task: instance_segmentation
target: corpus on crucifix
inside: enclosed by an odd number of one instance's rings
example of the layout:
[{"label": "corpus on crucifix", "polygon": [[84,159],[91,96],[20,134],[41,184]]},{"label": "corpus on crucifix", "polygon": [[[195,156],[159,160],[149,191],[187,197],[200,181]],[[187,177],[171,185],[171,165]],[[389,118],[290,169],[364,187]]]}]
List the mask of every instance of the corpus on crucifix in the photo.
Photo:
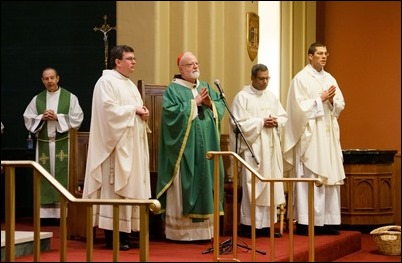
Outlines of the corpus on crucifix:
[{"label": "corpus on crucifix", "polygon": [[103,39],[104,41],[104,53],[105,59],[104,61],[105,65],[105,69],[107,69],[108,53],[108,32],[112,30],[116,30],[115,27],[111,27],[108,23],[107,25],[107,17],[105,14],[103,18],[104,20],[104,24],[100,27],[94,27],[93,31],[101,31],[104,35]]}]

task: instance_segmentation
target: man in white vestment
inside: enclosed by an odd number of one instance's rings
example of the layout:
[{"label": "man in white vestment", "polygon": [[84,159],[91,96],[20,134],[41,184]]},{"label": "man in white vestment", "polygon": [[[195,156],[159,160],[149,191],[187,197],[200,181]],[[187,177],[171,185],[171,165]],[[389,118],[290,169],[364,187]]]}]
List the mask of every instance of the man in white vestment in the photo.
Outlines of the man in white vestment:
[{"label": "man in white vestment", "polygon": [[[68,190],[69,162],[69,151],[70,145],[68,133],[71,128],[78,129],[83,121],[83,112],[79,104],[78,98],[74,94],[59,86],[60,77],[55,69],[50,67],[43,70],[41,79],[46,89],[35,96],[28,105],[23,115],[25,125],[29,132],[35,134],[36,138],[36,160]],[[60,195],[46,180],[42,178],[41,183],[41,198],[40,217],[43,224],[54,224],[46,220],[60,219]]]},{"label": "man in white vestment", "polygon": [[[277,97],[267,88],[270,77],[268,67],[262,64],[255,64],[251,70],[251,85],[246,86],[234,97],[232,108],[232,113],[236,121],[230,120],[231,131],[229,134],[231,151],[238,153],[242,158],[264,178],[283,178],[283,164],[280,137],[281,131],[287,120],[287,114]],[[256,216],[256,222],[257,236],[269,236],[270,218],[270,185],[256,179]],[[240,215],[240,236],[250,237],[252,220],[251,215],[251,181],[252,175],[249,170],[243,167],[241,173],[242,197]],[[277,211],[276,206],[285,202],[283,183],[279,182],[274,184],[274,212],[275,216],[272,220],[277,223]],[[249,145],[254,153],[256,158],[253,157],[248,145]],[[244,136],[244,140],[240,133],[240,130]],[[238,126],[234,123],[238,121]]]},{"label": "man in white vestment", "polygon": [[[111,50],[110,57],[110,66],[114,69],[104,70],[102,75],[97,82],[93,91],[92,110],[89,141],[87,162],[83,194],[83,198],[100,199],[147,199],[151,198],[148,138],[146,133],[150,132],[147,121],[149,116],[149,111],[144,105],[140,94],[136,85],[130,80],[129,75],[135,71],[136,60],[133,48],[125,45],[118,45]],[[139,231],[140,227],[139,206],[121,206],[119,211],[120,251],[139,246],[129,241],[129,234],[133,231]],[[113,205],[95,205],[94,210],[94,225],[105,230],[105,239],[107,248],[113,249]]]},{"label": "man in white vestment", "polygon": [[[308,50],[308,56],[310,63],[301,70],[292,80],[288,91],[287,104],[287,111],[289,120],[285,126],[284,149],[285,166],[291,170],[291,176],[299,178],[318,178],[322,180],[323,186],[314,188],[314,216],[315,234],[324,234],[335,235],[339,234],[341,221],[340,204],[340,186],[344,181],[345,175],[343,165],[343,157],[340,142],[340,131],[337,119],[345,106],[344,98],[336,80],[333,76],[324,70],[329,54],[325,45],[313,43]],[[304,183],[296,183],[294,189],[295,204],[296,234],[307,235],[308,225],[308,185]]]}]

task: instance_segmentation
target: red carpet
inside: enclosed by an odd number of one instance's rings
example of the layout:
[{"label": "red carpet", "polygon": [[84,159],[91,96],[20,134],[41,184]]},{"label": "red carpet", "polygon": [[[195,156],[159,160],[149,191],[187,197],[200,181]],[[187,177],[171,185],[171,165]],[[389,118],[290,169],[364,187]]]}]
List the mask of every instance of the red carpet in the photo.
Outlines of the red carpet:
[{"label": "red carpet", "polygon": [[[357,231],[341,231],[341,235],[337,236],[315,236],[315,262],[401,262],[401,256],[387,256],[378,254],[375,243],[369,234],[362,234]],[[164,240],[150,240],[150,247],[149,260],[155,262],[213,262],[213,253],[204,253],[213,246],[209,243],[201,243],[175,242]],[[51,244],[51,250],[46,252],[41,253],[40,261],[45,262],[56,262],[60,261],[59,245],[60,243],[58,230],[58,226],[43,226],[40,231],[50,231],[54,234]],[[78,240],[68,240],[67,247],[67,261],[72,262],[81,262],[86,261],[86,242]],[[105,249],[103,241],[103,231],[98,230],[94,244],[94,262],[108,262],[112,261],[112,251]],[[308,238],[304,236],[300,236],[294,235],[294,262],[308,262]],[[275,239],[275,261],[282,262],[289,262],[289,237],[286,232],[283,237]],[[270,242],[269,238],[260,238],[256,239],[256,250],[266,252],[266,256],[256,252],[256,262],[266,262],[271,261],[270,256]],[[238,256],[239,260],[248,262],[252,260],[251,251],[243,248],[250,246],[251,240],[247,238],[239,238]],[[119,254],[119,261],[124,262],[139,262],[139,249],[132,249],[128,251],[121,251]],[[24,223],[17,223],[16,230],[32,230],[32,222],[26,222]],[[16,262],[33,262],[33,256],[16,257]],[[232,254],[220,254],[221,262],[225,258],[231,258]],[[229,237],[221,237],[221,241],[227,240]]]}]

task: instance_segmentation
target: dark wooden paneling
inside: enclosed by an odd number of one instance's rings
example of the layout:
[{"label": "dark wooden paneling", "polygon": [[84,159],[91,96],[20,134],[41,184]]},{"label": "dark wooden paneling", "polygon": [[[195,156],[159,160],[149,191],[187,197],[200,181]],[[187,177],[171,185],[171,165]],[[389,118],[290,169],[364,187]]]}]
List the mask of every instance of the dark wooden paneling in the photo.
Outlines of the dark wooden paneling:
[{"label": "dark wooden paneling", "polygon": [[138,87],[143,99],[145,106],[149,109],[150,113],[150,117],[148,121],[148,125],[152,132],[148,134],[148,139],[150,159],[150,169],[151,173],[157,173],[158,169],[157,170],[158,164],[157,160],[158,154],[158,146],[160,131],[160,124],[162,109],[163,98],[163,94],[166,88],[167,87],[163,85],[147,84],[142,80],[138,80]]}]

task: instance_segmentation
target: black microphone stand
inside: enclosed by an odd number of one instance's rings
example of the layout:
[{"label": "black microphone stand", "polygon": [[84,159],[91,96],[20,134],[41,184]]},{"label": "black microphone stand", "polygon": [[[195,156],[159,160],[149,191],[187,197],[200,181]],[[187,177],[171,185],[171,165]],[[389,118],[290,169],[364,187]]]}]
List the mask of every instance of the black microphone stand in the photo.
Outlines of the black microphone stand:
[{"label": "black microphone stand", "polygon": [[[259,165],[259,163],[255,155],[253,150],[247,141],[241,129],[241,126],[232,113],[229,108],[224,95],[222,91],[220,89],[220,97],[224,104],[232,120],[235,125],[236,126],[234,130],[233,130],[236,135],[236,154],[238,150],[238,137],[239,133],[241,135],[257,165]],[[232,238],[230,238],[220,243],[219,246],[220,252],[230,252],[233,247],[233,242]],[[239,247],[243,248],[247,250],[251,250],[251,248],[247,245],[239,244],[235,244]],[[208,248],[208,249],[202,252],[202,254],[212,253],[214,249],[212,248]],[[257,250],[255,251],[263,255],[266,255],[266,252],[255,249]]]},{"label": "black microphone stand", "polygon": [[232,120],[236,127],[235,128],[233,131],[236,135],[236,153],[238,153],[238,135],[240,134],[243,140],[246,144],[248,149],[257,165],[259,165],[259,163],[257,159],[253,150],[247,141],[241,129],[241,126],[230,110],[228,106],[224,95],[221,92],[220,96]]}]

